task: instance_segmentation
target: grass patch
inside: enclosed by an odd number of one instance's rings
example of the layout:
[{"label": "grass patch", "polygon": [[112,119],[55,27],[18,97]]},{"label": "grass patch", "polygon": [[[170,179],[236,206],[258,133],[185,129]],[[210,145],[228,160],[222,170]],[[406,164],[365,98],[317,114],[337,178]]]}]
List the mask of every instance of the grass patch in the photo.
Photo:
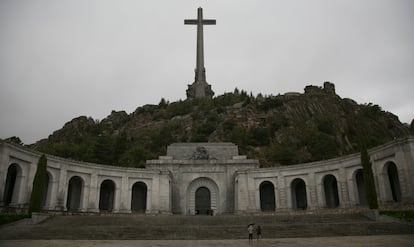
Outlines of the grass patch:
[{"label": "grass patch", "polygon": [[406,221],[413,222],[414,222],[414,210],[383,210],[385,211],[380,211],[379,213],[384,215],[388,215],[389,216],[398,218]]},{"label": "grass patch", "polygon": [[13,214],[0,214],[0,225],[7,224],[16,221],[26,218],[27,218],[31,217],[29,215]]}]

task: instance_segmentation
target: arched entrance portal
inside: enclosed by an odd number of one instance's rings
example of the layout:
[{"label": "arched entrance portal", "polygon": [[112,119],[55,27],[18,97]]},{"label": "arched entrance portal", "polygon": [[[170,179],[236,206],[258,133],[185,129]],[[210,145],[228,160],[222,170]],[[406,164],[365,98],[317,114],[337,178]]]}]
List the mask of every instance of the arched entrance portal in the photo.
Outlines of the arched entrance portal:
[{"label": "arched entrance portal", "polygon": [[66,206],[68,211],[72,212],[76,212],[80,209],[81,201],[82,190],[83,184],[83,180],[78,176],[73,176],[69,181],[68,189],[67,200]]},{"label": "arched entrance portal", "polygon": [[364,182],[363,170],[362,169],[358,169],[355,176],[357,190],[358,192],[359,205],[364,206],[368,205],[367,199],[366,196],[366,192]]},{"label": "arched entrance portal", "polygon": [[390,188],[392,196],[392,200],[395,202],[400,202],[401,200],[401,192],[399,180],[398,171],[396,166],[395,163],[391,162],[388,162],[387,165],[387,171]]},{"label": "arched entrance portal", "polygon": [[18,199],[20,184],[20,177],[22,176],[22,172],[20,167],[16,164],[11,164],[8,169],[7,174],[6,180],[3,197],[4,205],[7,206],[11,204],[13,201],[13,203],[17,203]]},{"label": "arched entrance portal", "polygon": [[292,205],[293,209],[301,209],[305,210],[307,207],[307,201],[306,186],[305,181],[299,178],[297,178],[292,181],[291,185]]},{"label": "arched entrance portal", "polygon": [[324,178],[324,183],[323,181],[324,186],[325,198],[326,207],[329,208],[335,208],[339,206],[339,199],[337,183],[335,176],[331,175],[326,175]]},{"label": "arched entrance portal", "polygon": [[195,210],[196,214],[206,215],[211,214],[211,196],[210,191],[208,188],[204,187],[201,187],[197,189],[195,193]]},{"label": "arched entrance portal", "polygon": [[216,212],[220,212],[219,203],[219,191],[218,187],[214,181],[208,178],[202,177],[194,180],[188,185],[186,197],[187,198],[186,213],[192,215],[196,214],[198,209],[198,213],[203,214],[211,213],[210,209],[211,210],[215,210]]},{"label": "arched entrance portal", "polygon": [[145,183],[141,182],[137,182],[133,185],[132,190],[131,210],[134,212],[143,213],[147,212],[146,211],[147,197],[147,187]]},{"label": "arched entrance portal", "polygon": [[101,183],[100,190],[99,209],[102,211],[109,211],[109,212],[113,210],[114,199],[115,193],[115,185],[113,181],[111,180],[105,180]]},{"label": "arched entrance portal", "polygon": [[265,181],[260,184],[260,189],[259,187],[260,193],[260,200],[261,210],[264,211],[275,211],[276,207],[275,202],[275,196],[274,187],[273,183],[269,182],[270,181]]}]

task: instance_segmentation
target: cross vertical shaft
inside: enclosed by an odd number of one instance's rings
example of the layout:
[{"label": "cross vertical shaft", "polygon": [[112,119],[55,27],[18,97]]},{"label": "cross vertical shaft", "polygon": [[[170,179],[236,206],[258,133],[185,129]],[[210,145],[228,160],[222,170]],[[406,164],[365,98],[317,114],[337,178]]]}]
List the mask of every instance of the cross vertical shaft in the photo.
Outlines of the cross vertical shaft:
[{"label": "cross vertical shaft", "polygon": [[205,75],[204,58],[204,52],[203,31],[203,17],[202,8],[198,8],[197,29],[197,59],[196,66],[198,77],[200,81],[206,81]]},{"label": "cross vertical shaft", "polygon": [[203,19],[203,12],[201,7],[198,7],[197,19],[184,20],[184,24],[191,25],[197,25],[197,52],[196,63],[195,76],[194,89],[188,90],[195,90],[194,95],[191,96],[189,92],[187,91],[188,98],[201,97],[208,96],[214,94],[209,87],[206,92],[205,86],[211,87],[206,83],[206,77],[204,63],[204,55],[203,32],[203,25],[216,25],[216,20]]}]

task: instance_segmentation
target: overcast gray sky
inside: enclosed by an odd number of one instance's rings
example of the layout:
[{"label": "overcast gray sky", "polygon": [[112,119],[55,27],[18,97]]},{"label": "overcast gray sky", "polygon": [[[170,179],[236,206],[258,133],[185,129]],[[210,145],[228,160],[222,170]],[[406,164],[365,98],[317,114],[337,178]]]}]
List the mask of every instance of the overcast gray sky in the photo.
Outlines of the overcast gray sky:
[{"label": "overcast gray sky", "polygon": [[217,26],[205,26],[205,64],[208,81],[217,95],[232,91],[236,87],[250,92],[276,95],[294,91],[303,92],[304,87],[311,84],[321,86],[325,80],[335,83],[337,94],[344,98],[351,98],[362,104],[371,102],[397,115],[402,122],[410,123],[414,116],[414,1],[408,0],[244,0],[210,0],[206,1],[168,0],[0,0],[0,139],[18,135],[26,145],[46,137],[75,117],[85,115],[101,120],[113,110],[124,110],[131,114],[138,106],[158,103],[162,97],[171,102],[186,98],[185,91],[194,78],[196,43],[196,27],[182,24],[184,19],[196,19],[197,7],[204,7],[204,18],[217,19]]}]

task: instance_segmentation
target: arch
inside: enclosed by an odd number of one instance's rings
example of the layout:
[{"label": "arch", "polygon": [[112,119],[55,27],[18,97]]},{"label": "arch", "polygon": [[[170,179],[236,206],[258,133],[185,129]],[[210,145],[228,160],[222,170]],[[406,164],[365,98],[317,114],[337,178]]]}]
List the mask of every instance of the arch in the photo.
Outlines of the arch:
[{"label": "arch", "polygon": [[303,179],[299,178],[297,178],[292,181],[291,185],[292,205],[293,209],[303,209],[303,210],[307,209],[307,199],[306,184]]},{"label": "arch", "polygon": [[131,207],[131,211],[135,212],[144,213],[146,212],[147,196],[147,185],[143,182],[136,182],[132,187],[132,194]]},{"label": "arch", "polygon": [[219,189],[217,185],[214,181],[209,178],[203,177],[194,180],[189,184],[186,197],[187,199],[187,205],[186,212],[189,214],[195,214],[196,212],[196,192],[199,188],[204,187],[209,190],[210,194],[210,198],[211,208],[212,209],[216,210],[218,212],[220,211],[219,204]]},{"label": "arch", "polygon": [[401,200],[401,190],[397,167],[395,163],[391,161],[390,161],[386,163],[386,170],[388,177],[389,186],[391,193],[393,202],[400,202]]},{"label": "arch", "polygon": [[110,212],[113,210],[114,206],[115,188],[115,184],[112,180],[108,179],[106,179],[101,183],[100,190],[99,205],[99,209],[102,211],[106,211]]},{"label": "arch", "polygon": [[205,187],[200,187],[196,190],[195,195],[195,210],[196,214],[208,215],[211,214],[211,194],[209,189]]},{"label": "arch", "polygon": [[363,169],[357,169],[355,173],[355,181],[358,194],[358,204],[362,206],[364,206],[368,205],[368,202],[366,196],[366,192],[364,182],[364,178]]},{"label": "arch", "polygon": [[68,184],[67,201],[66,203],[67,211],[74,212],[80,211],[82,198],[83,189],[83,185],[84,183],[82,178],[78,176],[75,176],[71,177]]},{"label": "arch", "polygon": [[324,177],[323,182],[324,191],[325,195],[325,199],[326,207],[329,208],[335,208],[339,206],[339,198],[337,180],[335,176],[330,174]]},{"label": "arch", "polygon": [[21,167],[18,164],[14,163],[8,167],[6,180],[3,197],[4,205],[7,206],[14,203],[18,203],[20,191],[21,183],[22,171]]},{"label": "arch", "polygon": [[276,210],[275,197],[275,190],[273,183],[269,181],[265,181],[261,183],[259,187],[260,193],[260,203],[261,211],[274,211]]}]

